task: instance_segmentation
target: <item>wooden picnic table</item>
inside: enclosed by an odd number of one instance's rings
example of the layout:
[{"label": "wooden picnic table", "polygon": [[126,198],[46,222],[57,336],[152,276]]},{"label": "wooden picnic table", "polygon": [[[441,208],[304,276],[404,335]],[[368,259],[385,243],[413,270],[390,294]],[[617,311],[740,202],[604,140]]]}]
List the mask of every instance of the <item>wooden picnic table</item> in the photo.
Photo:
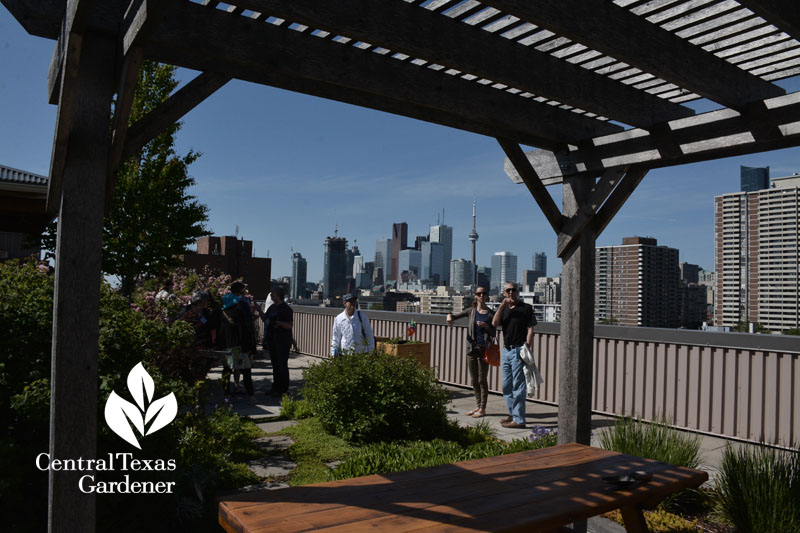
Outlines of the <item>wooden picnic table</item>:
[{"label": "wooden picnic table", "polygon": [[[648,531],[641,510],[654,507],[666,497],[682,489],[696,487],[708,479],[708,473],[578,444],[565,444],[547,448],[385,475],[375,475],[277,490],[242,493],[224,499],[219,505],[219,522],[228,532],[353,531],[548,531],[616,509],[621,509],[628,532]],[[623,486],[605,481],[603,477],[624,475],[634,471],[646,471],[653,479]]]}]

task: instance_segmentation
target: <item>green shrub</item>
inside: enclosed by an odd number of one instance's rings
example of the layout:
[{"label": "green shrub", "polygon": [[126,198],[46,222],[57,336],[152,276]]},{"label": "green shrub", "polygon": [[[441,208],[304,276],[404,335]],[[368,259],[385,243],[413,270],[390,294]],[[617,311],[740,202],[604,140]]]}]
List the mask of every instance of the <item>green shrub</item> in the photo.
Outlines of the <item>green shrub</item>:
[{"label": "green shrub", "polygon": [[351,442],[374,442],[388,440],[428,439],[434,437],[447,421],[446,410],[449,394],[436,380],[432,372],[419,366],[415,360],[389,356],[379,351],[365,354],[355,354],[328,360],[310,367],[304,371],[305,384],[301,393],[309,403],[314,414],[327,430]]},{"label": "green shrub", "polygon": [[757,533],[764,532],[800,532],[800,448],[784,451],[762,446],[754,446],[725,447],[718,483],[721,507],[724,515],[738,530]]},{"label": "green shrub", "polygon": [[[671,427],[665,418],[658,422],[649,422],[628,417],[616,419],[614,426],[602,432],[598,438],[602,448],[675,465],[696,469],[701,465],[700,450],[700,435],[680,431]],[[693,508],[702,504],[704,493],[689,489],[672,495],[663,501],[660,507],[667,510],[676,510]]]},{"label": "green shrub", "polygon": [[[254,452],[250,440],[258,429],[226,411],[218,411],[205,418],[202,407],[207,403],[204,383],[185,379],[187,364],[191,364],[194,340],[191,328],[184,322],[169,323],[159,316],[154,318],[137,311],[107,284],[101,283],[98,375],[98,455],[132,450],[102,422],[105,402],[113,389],[123,397],[128,396],[127,374],[140,360],[154,381],[157,397],[172,391],[177,398],[179,413],[174,422],[142,441],[142,451],[136,451],[136,458],[176,459],[177,471],[164,473],[144,472],[143,479],[150,481],[177,481],[175,494],[154,496],[106,495],[98,499],[98,530],[197,530],[207,525],[214,529],[216,508],[213,495],[215,490],[253,481],[252,475],[240,461]],[[47,473],[35,469],[35,455],[48,450],[53,287],[53,276],[47,269],[31,262],[0,261],[0,320],[6,331],[0,338],[0,473],[0,512],[4,517],[4,531],[40,531],[47,516]]]},{"label": "green shrub", "polygon": [[284,395],[281,399],[281,417],[292,420],[299,420],[311,417],[313,413],[310,403],[304,399],[295,399],[288,395]]},{"label": "green shrub", "polygon": [[464,447],[457,442],[440,439],[428,441],[402,441],[373,443],[358,449],[331,473],[331,479],[344,479],[376,474],[384,474],[434,466],[468,460],[502,455],[551,446],[557,443],[557,437],[553,434],[546,437],[533,440],[529,439],[517,439],[509,443],[492,438]]}]

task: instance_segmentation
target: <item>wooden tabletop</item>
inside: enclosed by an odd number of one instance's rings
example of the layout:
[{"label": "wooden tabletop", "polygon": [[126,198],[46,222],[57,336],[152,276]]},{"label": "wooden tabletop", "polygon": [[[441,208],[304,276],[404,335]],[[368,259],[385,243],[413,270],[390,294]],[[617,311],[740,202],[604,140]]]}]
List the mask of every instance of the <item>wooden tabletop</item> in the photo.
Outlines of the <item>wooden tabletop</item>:
[{"label": "wooden tabletop", "polygon": [[[618,508],[627,510],[626,517],[635,522],[635,510],[652,507],[677,490],[701,485],[709,476],[704,472],[577,444],[566,444],[548,448],[385,475],[376,475],[270,491],[241,493],[220,502],[219,522],[229,532],[283,532],[316,530],[337,531],[523,531],[548,530]],[[606,476],[622,475],[633,471],[645,471],[652,474],[652,480],[621,488],[601,479]],[[640,530],[641,524],[629,524],[628,530]]]}]

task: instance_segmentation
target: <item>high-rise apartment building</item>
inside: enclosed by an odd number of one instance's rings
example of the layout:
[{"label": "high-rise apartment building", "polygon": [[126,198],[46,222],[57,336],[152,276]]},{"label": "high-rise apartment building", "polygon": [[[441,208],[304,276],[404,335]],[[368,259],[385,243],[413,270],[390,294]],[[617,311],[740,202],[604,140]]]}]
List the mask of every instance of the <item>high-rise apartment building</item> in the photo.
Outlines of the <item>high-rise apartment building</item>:
[{"label": "high-rise apartment building", "polygon": [[561,290],[560,277],[553,278],[541,277],[533,284],[533,291],[539,298],[539,303],[548,304],[561,304]]},{"label": "high-rise apartment building", "polygon": [[685,283],[695,283],[693,284],[699,283],[699,274],[701,270],[700,266],[695,264],[691,264],[686,262],[679,262],[680,275],[680,279]]},{"label": "high-rise apartment building", "polygon": [[769,167],[754,167],[740,166],[740,174],[741,192],[754,192],[769,188]]},{"label": "high-rise apartment building", "polygon": [[446,285],[450,285],[449,277],[450,273],[449,265],[452,258],[453,234],[453,228],[442,224],[433,226],[430,228],[430,243],[440,243],[443,248],[443,252],[441,262],[439,268],[442,277],[440,279],[444,281]]},{"label": "high-rise apartment building", "polygon": [[507,282],[518,282],[517,271],[517,256],[510,252],[506,251],[497,252],[492,256],[491,277],[491,287],[492,291],[498,291],[502,289],[503,285]]},{"label": "high-rise apartment building", "polygon": [[778,331],[800,327],[800,294],[798,244],[800,237],[800,175],[774,179],[771,188],[748,192],[732,193],[715,197],[715,260],[716,282],[714,313],[715,326],[734,326],[740,322],[757,322],[769,329]]},{"label": "high-rise apartment building", "polygon": [[398,265],[399,253],[407,248],[408,226],[404,221],[400,223],[394,223],[392,229],[391,252],[391,275],[390,279],[398,279],[399,272]]},{"label": "high-rise apartment building", "polygon": [[391,263],[392,243],[392,239],[381,239],[376,242],[375,263],[375,269],[381,269],[382,275],[381,277],[382,283],[391,278]]},{"label": "high-rise apartment building", "polygon": [[474,284],[474,268],[472,262],[465,259],[461,258],[450,261],[450,272],[451,286],[458,291],[464,290],[464,288]]},{"label": "high-rise apartment building", "polygon": [[307,260],[298,252],[292,253],[292,273],[290,283],[290,297],[294,300],[301,298],[305,298],[306,294],[307,272]]},{"label": "high-rise apartment building", "polygon": [[325,247],[323,277],[323,298],[336,298],[344,295],[346,288],[346,279],[348,275],[347,266],[347,241],[345,238],[333,237],[327,237],[325,241]]},{"label": "high-rise apartment building", "polygon": [[680,285],[679,250],[663,246],[658,246],[656,238],[628,237],[623,239],[622,245],[597,247],[595,257],[595,320],[612,320],[619,324],[632,326],[677,328],[680,323]]}]

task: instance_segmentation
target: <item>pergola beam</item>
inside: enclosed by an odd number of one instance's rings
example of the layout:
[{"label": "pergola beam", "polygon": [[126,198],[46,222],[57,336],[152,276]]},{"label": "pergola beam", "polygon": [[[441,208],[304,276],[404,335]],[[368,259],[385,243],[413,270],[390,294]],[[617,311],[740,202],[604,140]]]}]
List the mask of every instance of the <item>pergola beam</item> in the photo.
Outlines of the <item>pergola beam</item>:
[{"label": "pergola beam", "polygon": [[[368,0],[341,0],[334,2],[323,0],[296,1],[292,0],[237,0],[237,5],[351,38],[390,49],[392,53],[401,53],[481,77],[582,109],[612,118],[623,123],[646,128],[656,123],[692,115],[692,110],[630,87],[576,65],[558,59],[549,54],[494,35],[481,29],[404,2],[384,2],[377,4]],[[469,48],[462,46],[467,42],[472,43]],[[596,94],[603,94],[603,98],[595,98]]]},{"label": "pergola beam", "polygon": [[[654,129],[655,134],[636,129],[609,136],[597,138],[580,146],[554,152],[535,150],[526,154],[542,180],[547,185],[558,183],[566,176],[596,176],[610,169],[634,165],[643,165],[649,168],[659,168],[800,145],[800,92],[748,105],[750,112],[746,115],[727,109],[707,113],[661,125]],[[510,166],[505,169],[514,182],[522,182]]]},{"label": "pergola beam", "polygon": [[607,0],[539,0],[532,2],[525,0],[484,0],[483,3],[543,27],[686,89],[731,108],[739,109],[750,102],[783,95],[784,90],[745,71],[635,14]]},{"label": "pergola beam", "polygon": [[[145,57],[202,71],[224,72],[240,79],[282,87],[300,80],[341,87],[340,95],[353,104],[362,105],[361,95],[366,93],[380,97],[393,112],[413,117],[419,107],[462,118],[469,122],[485,124],[497,132],[510,131],[524,132],[524,139],[518,134],[514,140],[537,146],[563,146],[563,142],[576,142],[588,136],[591,131],[621,131],[620,127],[472,82],[428,68],[397,60],[389,61],[383,56],[348,45],[331,43],[327,40],[245,17],[233,15],[186,2],[177,5],[148,42]],[[215,34],[227,35],[224,41],[207,38]],[[436,122],[436,113],[427,121]]]}]

